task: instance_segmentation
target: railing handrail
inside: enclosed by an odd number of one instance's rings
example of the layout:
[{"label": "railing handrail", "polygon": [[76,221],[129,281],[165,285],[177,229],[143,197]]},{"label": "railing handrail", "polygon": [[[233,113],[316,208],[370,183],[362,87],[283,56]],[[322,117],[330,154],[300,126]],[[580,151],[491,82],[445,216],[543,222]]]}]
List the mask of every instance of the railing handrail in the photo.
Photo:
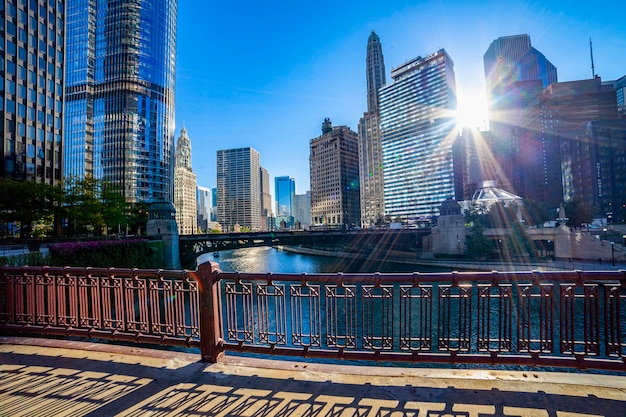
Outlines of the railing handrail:
[{"label": "railing handrail", "polygon": [[97,338],[112,340],[200,348],[202,361],[215,362],[228,350],[275,355],[394,362],[463,363],[577,367],[626,371],[626,271],[558,271],[418,273],[324,274],[268,274],[221,272],[218,264],[208,262],[199,266],[198,271],[180,270],[80,267],[0,267],[0,331]]}]

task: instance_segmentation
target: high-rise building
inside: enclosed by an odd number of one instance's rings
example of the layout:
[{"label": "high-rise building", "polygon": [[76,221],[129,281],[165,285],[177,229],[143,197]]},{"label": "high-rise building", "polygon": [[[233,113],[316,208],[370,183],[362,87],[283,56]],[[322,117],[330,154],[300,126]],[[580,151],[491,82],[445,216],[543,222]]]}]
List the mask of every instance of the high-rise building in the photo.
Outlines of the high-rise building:
[{"label": "high-rise building", "polygon": [[64,175],[82,178],[89,176],[112,183],[121,189],[129,202],[173,201],[174,143],[174,101],[176,46],[177,0],[138,1],[134,0],[67,0],[66,72],[65,97]]},{"label": "high-rise building", "polygon": [[311,194],[309,190],[304,194],[296,194],[294,197],[294,227],[299,228],[307,228],[311,223]]},{"label": "high-rise building", "polygon": [[597,208],[601,216],[606,218],[608,222],[624,223],[626,219],[626,118],[619,119],[590,121],[574,132],[572,139],[563,141],[563,182],[566,199],[578,197]]},{"label": "high-rise building", "polygon": [[65,37],[65,13],[63,1],[26,0],[0,0],[1,13],[0,32],[2,48],[0,66],[0,134],[3,143],[0,149],[0,175],[5,178],[46,183],[52,185],[59,183],[62,177],[63,87],[64,83]]},{"label": "high-rise building", "polygon": [[449,198],[461,199],[463,195],[457,195],[455,187],[455,176],[452,146],[456,139],[455,125],[453,115],[457,105],[454,63],[445,50],[442,49],[424,58],[417,57],[391,70],[393,82],[380,89],[381,140],[384,170],[384,212],[394,220],[410,222],[437,215],[441,202]]},{"label": "high-rise building", "polygon": [[217,205],[218,201],[217,194],[217,188],[215,187],[211,189],[211,208],[210,221],[215,222],[217,222]]},{"label": "high-rise building", "polygon": [[183,127],[177,142],[175,153],[174,188],[174,206],[176,210],[176,218],[180,235],[194,234],[197,226],[196,177],[192,170],[191,163],[191,143],[185,128]]},{"label": "high-rise building", "polygon": [[359,122],[358,130],[359,138],[359,153],[361,221],[363,227],[373,226],[380,219],[384,216],[383,171],[382,153],[380,133],[379,90],[386,83],[386,79],[383,52],[379,38],[373,30],[368,39],[366,59],[367,102],[368,108]]},{"label": "high-rise building", "polygon": [[197,227],[200,232],[207,232],[211,219],[210,215],[212,203],[212,194],[210,188],[203,187],[198,185],[196,194],[197,208]]},{"label": "high-rise building", "polygon": [[272,216],[272,207],[270,187],[270,177],[269,173],[266,168],[261,167],[260,177],[261,183],[260,190],[261,188],[261,226],[262,230],[271,230],[270,225],[270,219]]},{"label": "high-rise building", "polygon": [[275,187],[274,187],[276,207],[276,225],[280,228],[291,228],[294,224],[294,213],[293,211],[295,191],[295,180],[287,176],[282,176],[278,177],[275,177]]},{"label": "high-rise building", "polygon": [[619,116],[626,119],[626,75],[612,82],[609,83],[613,85],[615,91]]},{"label": "high-rise building", "polygon": [[[525,147],[522,153],[525,176],[525,187],[520,196],[547,203],[551,208],[558,208],[561,203],[574,197],[576,187],[569,181],[575,174],[576,166],[583,167],[573,161],[576,150],[580,144],[576,144],[576,135],[589,121],[617,119],[617,110],[615,93],[611,85],[602,85],[600,77],[588,80],[554,83],[547,87],[541,96],[523,110],[521,130],[522,137],[520,141]],[[580,173],[586,176],[595,176],[594,171],[585,170]]]},{"label": "high-rise building", "polygon": [[242,148],[223,150],[217,151],[217,183],[218,217],[217,221],[221,224],[224,231],[232,231],[240,227],[247,228],[253,231],[261,231],[261,202],[260,155],[256,150],[250,147]]},{"label": "high-rise building", "polygon": [[486,178],[486,180],[497,180],[499,187],[517,194],[524,194],[525,170],[520,159],[525,152],[536,152],[529,149],[529,144],[520,142],[521,111],[543,93],[544,88],[557,81],[557,70],[543,54],[531,46],[530,36],[525,34],[501,37],[492,42],[483,57],[487,91],[491,136],[492,161],[485,161],[497,167],[494,178]]},{"label": "high-rise building", "polygon": [[333,127],[330,119],[326,118],[322,126],[322,136],[311,139],[310,144],[311,222],[312,226],[321,227],[351,227],[360,225],[359,167],[358,162],[358,134],[346,126]]}]

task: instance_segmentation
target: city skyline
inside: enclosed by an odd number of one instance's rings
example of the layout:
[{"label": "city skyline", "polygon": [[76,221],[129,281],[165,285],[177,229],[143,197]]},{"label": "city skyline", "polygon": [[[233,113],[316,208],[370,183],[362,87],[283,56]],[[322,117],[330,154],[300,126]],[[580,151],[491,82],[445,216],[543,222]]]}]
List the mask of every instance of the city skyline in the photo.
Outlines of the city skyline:
[{"label": "city skyline", "polygon": [[289,176],[295,179],[297,195],[309,190],[309,139],[318,135],[320,123],[328,116],[335,125],[346,125],[356,130],[359,119],[367,109],[365,66],[367,38],[373,29],[380,36],[388,76],[391,70],[418,55],[425,55],[444,47],[454,62],[460,107],[480,109],[486,120],[486,106],[483,56],[492,41],[502,36],[529,34],[533,44],[558,68],[559,82],[591,78],[589,39],[593,41],[595,72],[605,81],[616,79],[626,74],[626,69],[615,57],[626,55],[626,31],[612,2],[596,2],[593,7],[563,2],[483,2],[480,6],[446,2],[446,7],[434,2],[419,4],[396,1],[386,3],[384,8],[373,2],[364,2],[358,6],[321,1],[311,5],[284,4],[279,9],[256,4],[246,5],[246,14],[235,5],[226,4],[217,6],[197,1],[179,2],[178,37],[176,131],[185,126],[194,140],[194,170],[198,176],[198,185],[215,187],[215,154],[220,149],[252,146],[260,152],[262,165],[267,168],[271,176]]}]

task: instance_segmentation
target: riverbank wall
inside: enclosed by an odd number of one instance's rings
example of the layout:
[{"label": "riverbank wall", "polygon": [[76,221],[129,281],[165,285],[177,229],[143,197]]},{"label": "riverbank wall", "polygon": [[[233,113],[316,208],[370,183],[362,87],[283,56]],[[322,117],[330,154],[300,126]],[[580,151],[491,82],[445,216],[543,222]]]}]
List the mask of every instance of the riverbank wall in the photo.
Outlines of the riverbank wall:
[{"label": "riverbank wall", "polygon": [[536,261],[514,262],[504,262],[485,260],[442,258],[421,259],[416,252],[396,251],[389,251],[384,253],[354,253],[306,248],[299,246],[277,246],[278,250],[289,252],[309,255],[383,262],[389,262],[412,265],[442,268],[448,268],[453,271],[497,271],[501,272],[520,271],[548,271],[581,270],[608,270],[625,269],[626,265],[613,266],[609,263],[584,262],[551,260],[542,262]]}]

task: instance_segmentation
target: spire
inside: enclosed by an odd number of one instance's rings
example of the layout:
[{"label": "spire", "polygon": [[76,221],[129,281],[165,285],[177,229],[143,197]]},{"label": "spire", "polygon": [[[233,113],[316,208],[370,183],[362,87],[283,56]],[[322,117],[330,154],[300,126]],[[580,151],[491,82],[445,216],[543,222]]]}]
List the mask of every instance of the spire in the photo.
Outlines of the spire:
[{"label": "spire", "polygon": [[378,109],[378,91],[386,82],[384,60],[381,43],[377,34],[373,29],[368,39],[366,59],[367,102],[368,106],[368,111],[374,111]]},{"label": "spire", "polygon": [[175,167],[183,167],[187,168],[191,171],[191,143],[189,138],[185,126],[181,130],[181,134],[177,141],[175,153]]}]

